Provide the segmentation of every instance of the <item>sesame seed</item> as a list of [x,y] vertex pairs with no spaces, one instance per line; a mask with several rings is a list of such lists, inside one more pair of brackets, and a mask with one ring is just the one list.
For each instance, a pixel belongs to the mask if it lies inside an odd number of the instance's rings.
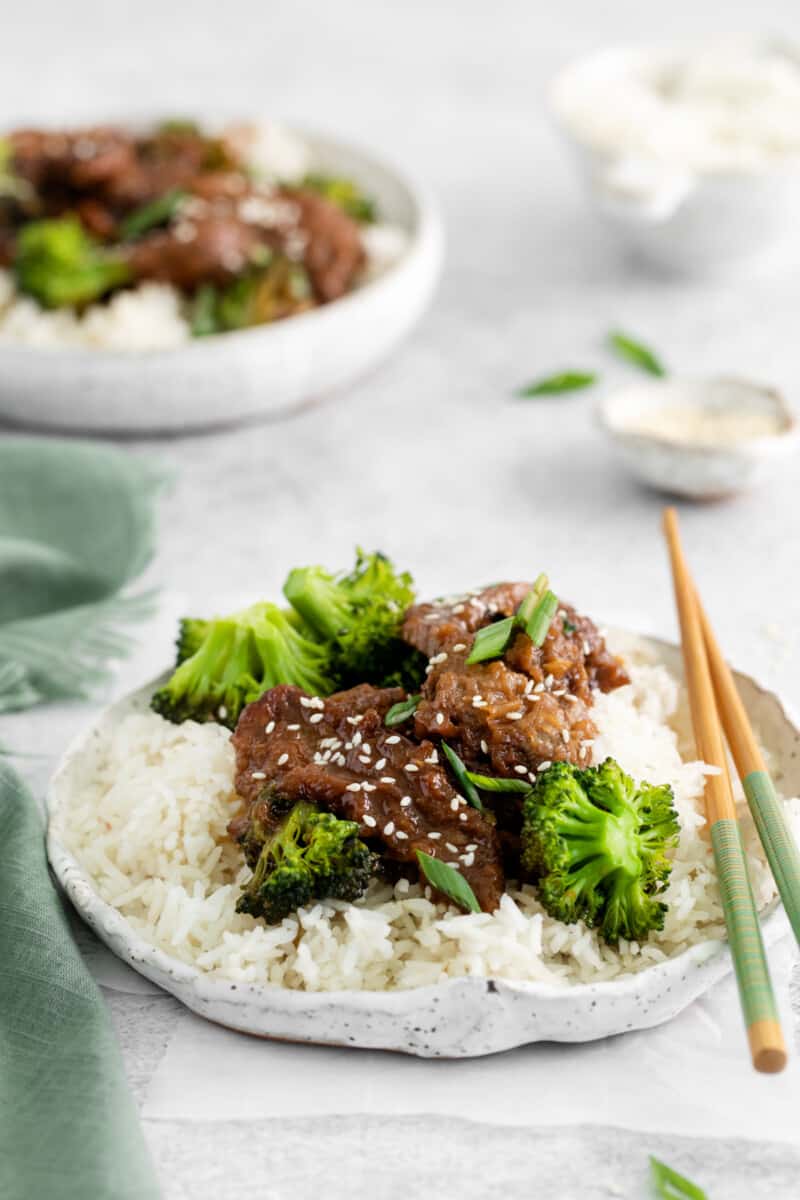
[[473,866],[475,859],[474,854],[470,853],[462,856],[462,861],[465,867],[469,867]]
[[309,717],[309,723],[314,724],[321,722],[324,717],[324,713],[315,713]]
[[392,835],[395,831],[395,827],[394,822],[390,821],[384,826],[383,835],[388,837]]
[[277,765],[282,766],[288,761],[289,757],[288,753],[284,753],[277,759]]
[[450,807],[452,811],[456,812],[459,808],[459,801],[458,797],[454,797],[450,803]]
[[442,712],[438,712],[435,719],[437,726],[443,726],[445,718]]
[[585,656],[588,657],[591,655],[591,646],[588,640],[583,640],[583,651]]
[[405,832],[401,830],[397,830],[396,835],[397,839],[402,840],[408,840],[408,836]]
[[514,721],[522,719],[523,713],[518,711],[514,711],[507,714],[507,718]]
[[406,794],[400,801],[400,805],[402,808],[406,808],[410,806],[412,802],[412,798]]
[[380,758],[375,764],[375,770],[381,770],[385,767],[386,763],[386,758]]
[[348,785],[347,786],[346,790],[350,792],[359,792],[361,789],[361,784],[356,782]]
[[275,721],[271,720],[265,728],[265,733],[268,735],[274,731],[275,727]]
[[415,773],[419,771],[419,767],[412,762],[405,765],[404,770],[409,773]]
[[376,785],[374,785],[365,781],[362,784],[362,790],[365,792],[374,792],[376,789]]
[[554,681],[554,676],[551,674],[547,674],[545,677],[544,684],[546,689],[550,689]]
[[424,761],[431,764],[438,764],[439,760],[438,753],[434,747],[431,753]]
[[300,725],[298,724],[291,724],[287,725],[287,730],[292,731],[296,731],[300,729]]
[[562,740],[565,745],[569,745],[570,737],[569,733],[567,729],[562,729],[561,734]]
[[465,607],[463,603],[459,603],[452,608],[452,613],[457,615],[463,612]]
[[218,716],[223,720],[227,717],[228,713],[226,706],[220,705],[218,709]]
[[362,748],[362,752],[368,755],[371,755],[372,751],[370,743],[363,743]]
[[391,745],[398,744],[401,740],[399,735],[392,735],[386,739],[386,744]]
[[519,764],[514,767],[515,772],[522,775],[527,774],[527,768],[523,765]]
[[440,832],[435,831],[428,834],[428,838],[431,840],[439,840],[442,836]]
[[537,770],[539,773],[549,768],[552,764],[552,760],[545,760],[538,765]]
[[262,780],[266,778],[266,774],[261,771],[255,771],[251,773],[251,778],[255,780]]
[[540,682],[535,685],[534,690],[535,693],[543,693],[545,690],[545,684],[542,682]]
[[459,820],[462,822],[466,822],[468,819],[468,814],[465,812],[461,812],[459,815]]
[[358,724],[361,718],[352,716],[347,716],[346,720],[350,725],[354,726]]
[[474,852],[478,849],[478,845],[474,843],[470,843],[465,848],[467,852]]
[[361,763],[369,765],[372,761],[368,755],[359,755],[358,758]]
[[382,776],[379,781],[384,784],[396,784],[396,778],[391,776]]
[[533,680],[529,678],[526,682],[524,689],[524,694],[529,695],[533,689]]
[[314,705],[311,699],[302,695],[300,698],[300,705],[305,708],[313,708]]
[[366,813],[362,818],[364,824],[371,828],[376,827],[377,823],[376,819],[372,816]]
[[452,646],[452,652],[463,652],[466,648],[466,644],[462,642],[458,642]]
[[445,842],[445,848],[449,851],[454,854],[459,854],[458,848],[450,842]]
[[481,750],[484,754],[488,754],[488,746],[486,740],[481,740],[480,744]]
[[362,741],[362,737],[361,733],[357,731],[352,738],[352,742],[353,746],[359,746]]

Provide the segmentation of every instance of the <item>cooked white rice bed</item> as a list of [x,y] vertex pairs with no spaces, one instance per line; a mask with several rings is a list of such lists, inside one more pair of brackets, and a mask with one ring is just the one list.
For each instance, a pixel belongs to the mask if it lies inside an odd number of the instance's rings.
[[[238,848],[226,838],[226,825],[238,806],[233,791],[234,758],[227,730],[214,725],[172,725],[151,712],[133,712],[97,736],[79,765],[68,810],[57,815],[58,830],[105,900],[121,911],[138,934],[170,955],[226,978],[309,990],[410,988],[469,974],[558,983],[606,980],[645,968],[702,941],[724,936],[724,925],[709,842],[701,832],[704,764],[681,759],[679,686],[664,666],[631,665],[632,685],[596,699],[595,762],[613,755],[634,778],[672,784],[682,828],[668,891],[665,928],[642,944],[623,942],[613,949],[581,923],[569,927],[545,915],[530,885],[506,893],[496,914],[466,914],[428,899],[419,885],[401,881],[393,887],[376,882],[362,902],[321,902],[272,928],[234,911],[240,884],[249,875]],[[774,898],[774,886],[745,805],[741,811],[753,887],[759,908]],[[793,817],[800,815],[800,801],[790,800]]]

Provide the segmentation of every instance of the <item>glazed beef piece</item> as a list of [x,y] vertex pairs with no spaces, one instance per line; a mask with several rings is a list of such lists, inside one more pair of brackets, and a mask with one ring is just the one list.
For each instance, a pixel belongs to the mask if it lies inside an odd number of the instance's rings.
[[476,631],[492,621],[513,614],[529,590],[529,584],[501,584],[453,601],[413,606],[406,615],[402,636],[411,644],[430,655],[428,674],[414,718],[416,736],[447,739],[471,768],[494,774],[535,779],[537,771],[551,762],[565,760],[585,766],[590,760],[595,728],[590,715],[593,689],[611,690],[629,681],[621,663],[610,654],[593,623],[566,604],[560,607],[541,648],[518,629],[502,659],[466,665]]
[[264,244],[264,239],[255,228],[229,217],[207,216],[196,219],[180,221],[169,228],[155,230],[133,243],[125,254],[136,278],[171,283],[180,289],[191,291],[204,283],[226,284],[245,269],[258,246]]
[[324,302],[333,300],[344,294],[352,285],[355,276],[364,263],[365,257],[358,225],[339,208],[323,197],[310,192],[289,191],[285,194],[298,208],[298,231],[306,242],[302,260],[309,273],[316,295]]
[[230,834],[241,841],[253,819],[269,828],[295,801],[306,800],[339,816],[359,823],[361,836],[390,860],[417,868],[416,850],[421,850],[458,868],[469,883],[484,911],[497,908],[504,888],[499,843],[493,826],[454,791],[431,741],[414,742],[383,723],[389,708],[405,696],[401,689],[377,689],[365,684],[324,699],[310,697],[294,686],[278,685],[244,710],[232,739],[236,754],[236,789],[243,802],[242,812],[230,823]]

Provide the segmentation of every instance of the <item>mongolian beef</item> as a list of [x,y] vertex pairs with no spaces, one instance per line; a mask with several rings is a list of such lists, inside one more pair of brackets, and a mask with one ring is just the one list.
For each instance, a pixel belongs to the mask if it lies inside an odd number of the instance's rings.
[[305,171],[299,178],[265,177],[254,156],[257,130],[238,126],[213,135],[188,122],[169,122],[141,134],[111,126],[65,131],[15,130],[0,140],[0,267],[10,271],[18,293],[31,297],[43,308],[79,311],[143,284],[165,284],[177,291],[192,333],[197,336],[266,323],[336,300],[357,285],[366,265],[363,229],[376,218],[375,207],[351,181]]
[[508,881],[539,880],[542,902],[558,919],[599,925],[608,941],[641,936],[663,925],[664,905],[658,899],[671,869],[664,851],[676,841],[677,823],[670,788],[634,784],[613,759],[592,766],[594,697],[630,682],[593,622],[556,598],[543,575],[531,583],[504,583],[433,603],[415,604],[410,576],[397,573],[384,556],[359,554],[354,571],[334,576],[317,567],[292,570],[284,589],[291,608],[262,603],[223,619],[183,621],[176,672],[153,697],[152,708],[170,720],[214,720],[232,727],[240,810],[228,827],[253,872],[240,897],[239,910],[273,923],[318,899],[354,900],[364,893],[373,875],[423,881],[432,893],[470,911],[497,911]]

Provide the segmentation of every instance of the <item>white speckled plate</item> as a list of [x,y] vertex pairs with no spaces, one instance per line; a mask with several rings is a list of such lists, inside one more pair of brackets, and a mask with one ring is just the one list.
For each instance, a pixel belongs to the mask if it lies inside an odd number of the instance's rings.
[[402,257],[382,274],[333,303],[271,325],[199,339],[173,349],[127,352],[79,348],[44,348],[0,342],[0,417],[21,425],[81,432],[154,433],[190,430],[286,412],[348,384],[373,368],[409,333],[427,307],[440,273],[443,251],[442,225],[436,203],[423,187],[370,154],[333,139],[301,131],[315,170],[351,177],[377,202],[381,219],[405,230],[409,243]]
[[[299,1041],[387,1049],[428,1057],[471,1057],[497,1052],[540,1040],[581,1042],[657,1025],[673,1017],[732,969],[728,946],[716,940],[698,944],[669,961],[614,981],[569,986],[469,977],[427,987],[393,992],[343,991],[318,993],[231,982],[202,972],[171,957],[143,940],[94,890],[93,885],[54,831],[55,818],[62,806],[69,804],[77,781],[76,766],[84,748],[100,725],[115,721],[134,702],[145,704],[157,682],[111,707],[69,747],[53,779],[48,798],[50,818],[48,853],[54,872],[82,917],[120,958],[207,1019],[260,1036]],[[775,695],[739,673],[736,678],[749,713],[771,757],[777,781],[784,794],[800,794],[800,732]],[[786,933],[788,925],[782,909],[774,904],[763,917],[763,932],[768,946]],[[680,653],[676,646],[646,638],[658,657],[680,674]],[[626,635],[614,632],[615,645]]]

